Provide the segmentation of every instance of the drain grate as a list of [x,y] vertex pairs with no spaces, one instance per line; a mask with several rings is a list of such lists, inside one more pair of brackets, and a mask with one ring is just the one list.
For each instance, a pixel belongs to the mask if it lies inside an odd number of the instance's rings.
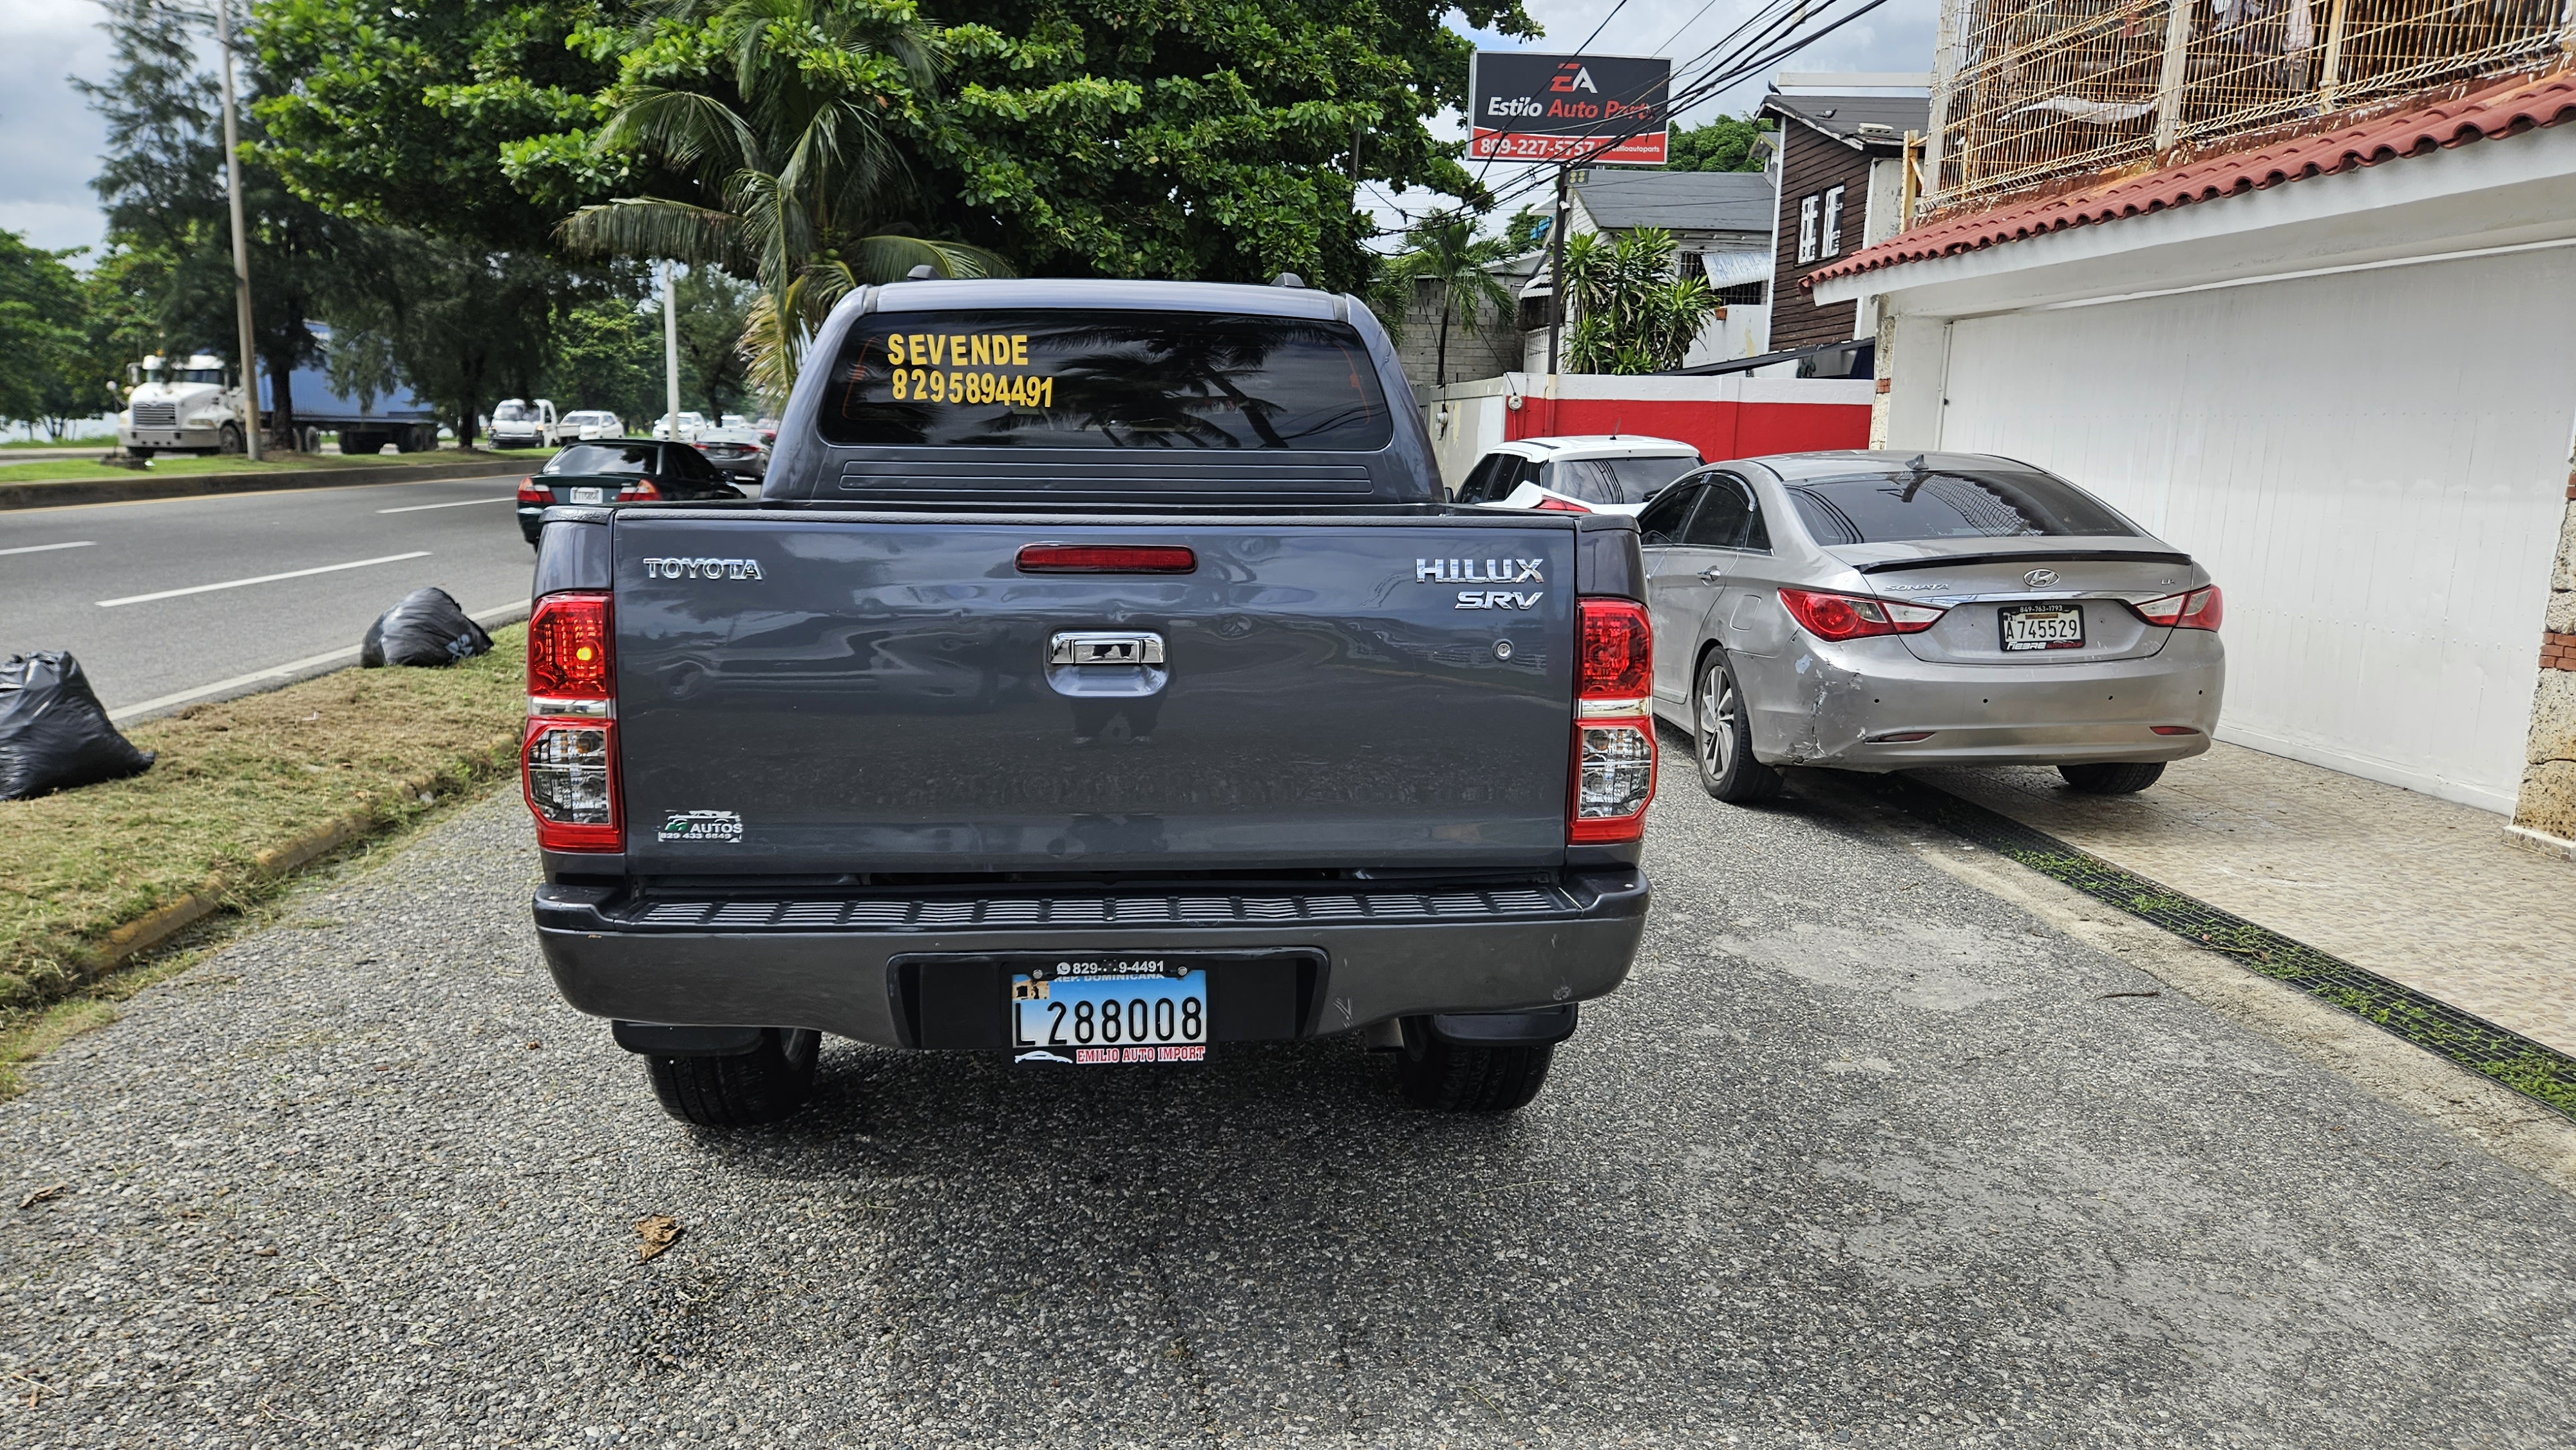
[[2230,956],[2252,972],[2291,984],[2404,1040],[2469,1068],[2570,1117],[2576,1117],[2576,1058],[2449,1004],[2112,864],[2002,814],[1901,774],[1868,777],[1864,788],[1915,816],[2207,949]]

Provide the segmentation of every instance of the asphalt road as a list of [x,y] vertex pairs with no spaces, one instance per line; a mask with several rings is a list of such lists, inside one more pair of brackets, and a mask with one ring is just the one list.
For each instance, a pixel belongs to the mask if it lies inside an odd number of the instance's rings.
[[[33,1069],[35,1089],[0,1112],[0,1441],[10,1445],[1663,1446],[2559,1446],[2576,1424],[2564,1368],[2576,1359],[2576,1198],[2337,1072],[1812,804],[1719,808],[1681,780],[1653,808],[1657,913],[1632,983],[1591,1008],[1541,1100],[1513,1120],[1448,1120],[1399,1107],[1376,1060],[1347,1039],[1229,1050],[1202,1067],[1065,1069],[829,1044],[817,1104],[776,1130],[701,1136],[660,1116],[637,1065],[552,995],[526,923],[534,863],[520,805],[504,790],[366,876],[309,889],[286,927],[240,941]],[[660,1213],[685,1227],[668,1254],[639,1263],[634,1222]]]
[[58,648],[74,652],[110,710],[119,711],[357,645],[375,616],[424,584],[442,586],[471,613],[526,601],[532,554],[520,535],[512,505],[518,474],[499,477],[203,497],[0,512],[0,655]]

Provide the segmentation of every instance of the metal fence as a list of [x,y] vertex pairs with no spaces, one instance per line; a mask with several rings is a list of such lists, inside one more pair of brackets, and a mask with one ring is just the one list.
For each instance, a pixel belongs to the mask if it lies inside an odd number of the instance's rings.
[[1934,95],[1937,183],[1926,203],[1940,209],[2025,190],[2057,178],[2130,169],[2172,150],[2281,127],[2321,127],[2342,112],[2451,81],[2554,65],[2567,53],[2576,0],[2184,0],[1944,0],[1941,22],[1943,78]]

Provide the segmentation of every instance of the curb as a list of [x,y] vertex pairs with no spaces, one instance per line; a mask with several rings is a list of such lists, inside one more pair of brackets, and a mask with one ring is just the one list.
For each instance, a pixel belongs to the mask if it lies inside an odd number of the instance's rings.
[[[227,899],[245,887],[272,883],[333,850],[374,833],[380,824],[374,811],[353,811],[253,858],[254,878],[243,882],[214,876],[197,890],[111,931],[88,965],[92,980],[104,977],[134,957],[172,938],[185,928],[223,909]],[[435,775],[406,780],[394,800],[417,799],[441,784]],[[476,783],[469,774],[468,790]]]
[[516,466],[521,460],[487,459],[481,462],[310,469],[262,472],[153,476],[139,473],[131,479],[102,479],[0,483],[0,510],[25,509],[291,489],[335,487],[482,477],[527,471]]

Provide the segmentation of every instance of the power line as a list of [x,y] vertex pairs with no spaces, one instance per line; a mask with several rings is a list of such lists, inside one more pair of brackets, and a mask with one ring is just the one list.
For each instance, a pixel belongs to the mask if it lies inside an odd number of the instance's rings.
[[1610,10],[1596,26],[1594,30],[1575,49],[1578,54],[1586,50],[1613,18],[1623,10],[1627,0],[1617,0]]

